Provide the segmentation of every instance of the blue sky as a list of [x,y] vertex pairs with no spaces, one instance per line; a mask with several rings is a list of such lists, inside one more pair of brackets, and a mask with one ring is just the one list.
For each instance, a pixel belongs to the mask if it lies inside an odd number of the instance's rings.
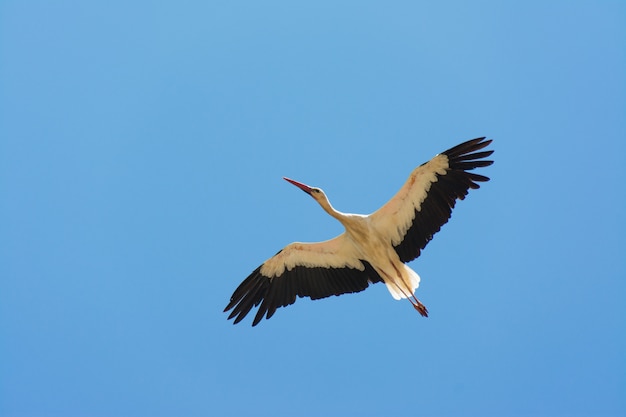
[[[622,1],[432,2],[236,2],[214,1],[144,2],[10,1],[0,2],[0,415],[5,416],[479,416],[626,416],[626,187],[626,6]],[[317,301],[301,299],[253,329],[249,319],[234,327],[222,312],[233,290],[251,271],[288,242],[327,240],[343,230],[308,197],[281,179],[284,175],[324,189],[338,210],[362,213],[374,211],[397,191],[413,168],[453,145],[478,136],[494,138],[495,164],[483,171],[493,179],[458,205],[452,218],[411,267],[423,277],[418,297],[429,308],[430,318],[421,318],[406,301],[395,302],[380,283],[361,293]]]

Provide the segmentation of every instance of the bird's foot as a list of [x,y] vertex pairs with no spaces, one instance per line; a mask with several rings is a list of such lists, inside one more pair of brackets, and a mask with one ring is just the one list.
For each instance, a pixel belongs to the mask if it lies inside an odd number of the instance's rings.
[[414,300],[417,301],[413,303],[413,307],[424,317],[428,317],[428,311],[426,307],[420,302],[416,299]]

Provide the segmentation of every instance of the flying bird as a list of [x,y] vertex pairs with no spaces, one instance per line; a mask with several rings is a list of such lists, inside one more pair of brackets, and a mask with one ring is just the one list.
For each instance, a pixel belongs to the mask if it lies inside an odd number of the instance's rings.
[[258,307],[252,326],[256,326],[264,317],[271,318],[278,308],[293,304],[297,297],[309,297],[314,300],[336,295],[363,291],[372,283],[383,282],[394,299],[407,299],[422,316],[428,317],[428,309],[414,296],[421,277],[405,264],[417,258],[436,232],[448,221],[457,199],[463,200],[470,189],[479,189],[479,182],[489,181],[488,177],[471,172],[476,168],[490,166],[494,162],[486,159],[494,150],[479,151],[493,142],[481,137],[460,144],[445,151],[413,170],[405,184],[394,197],[374,213],[367,215],[343,213],[334,209],[323,191],[288,178],[284,179],[307,193],[332,217],[338,220],[345,228],[345,232],[330,240],[314,243],[295,242],[288,245],[253,271],[236,289],[224,311],[232,310],[227,319],[234,319],[234,324],[239,323],[254,307]]

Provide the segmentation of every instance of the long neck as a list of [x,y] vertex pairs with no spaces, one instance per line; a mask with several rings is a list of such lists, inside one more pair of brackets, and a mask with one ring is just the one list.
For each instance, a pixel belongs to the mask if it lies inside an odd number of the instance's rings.
[[317,201],[324,210],[331,216],[343,223],[346,216],[345,214],[334,209],[330,202],[326,196],[327,195],[323,195],[318,199],[316,199]]

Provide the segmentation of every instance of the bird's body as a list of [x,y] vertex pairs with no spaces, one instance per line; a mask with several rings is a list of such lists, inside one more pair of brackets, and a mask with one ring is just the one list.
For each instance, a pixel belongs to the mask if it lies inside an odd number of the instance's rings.
[[487,146],[491,141],[477,138],[445,151],[414,170],[398,193],[380,209],[370,215],[348,214],[335,210],[322,190],[285,178],[314,198],[327,213],[342,223],[345,229],[344,233],[330,240],[316,243],[293,243],[288,245],[250,274],[234,292],[225,311],[233,309],[228,319],[236,317],[235,323],[241,321],[255,305],[259,307],[253,322],[254,326],[265,316],[269,319],[278,308],[294,303],[297,296],[315,299],[363,290],[371,283],[384,282],[394,299],[407,298],[422,316],[428,316],[426,308],[414,295],[421,278],[404,263],[416,258],[432,237],[448,220],[457,199],[463,199],[470,188],[480,188],[476,182],[488,181],[487,177],[468,172],[475,168],[491,165],[492,161],[483,160],[494,151],[475,152]]

